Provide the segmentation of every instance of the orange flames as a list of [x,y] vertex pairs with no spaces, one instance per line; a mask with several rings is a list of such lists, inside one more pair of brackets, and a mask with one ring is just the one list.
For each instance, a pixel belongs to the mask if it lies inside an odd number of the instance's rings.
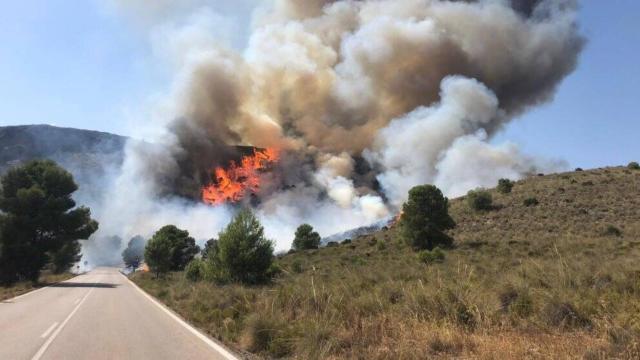
[[272,148],[268,148],[263,150],[255,149],[253,155],[248,155],[243,157],[239,165],[234,162],[226,169],[222,167],[217,167],[213,170],[214,180],[212,184],[205,186],[202,190],[202,199],[206,204],[217,205],[227,202],[237,202],[243,199],[246,194],[251,193],[255,193],[259,190],[260,184],[260,172],[266,170],[269,166],[278,161],[279,155],[278,151]]

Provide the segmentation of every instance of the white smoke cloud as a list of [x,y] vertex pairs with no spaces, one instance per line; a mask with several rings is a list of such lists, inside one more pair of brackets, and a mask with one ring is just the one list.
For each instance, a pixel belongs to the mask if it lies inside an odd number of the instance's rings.
[[493,145],[487,142],[487,134],[481,129],[478,133],[458,138],[444,154],[435,166],[438,174],[432,182],[450,196],[454,197],[464,195],[468,190],[478,187],[493,188],[500,178],[505,178],[517,181],[527,175],[531,175],[540,172],[545,173],[556,172],[567,169],[568,165],[564,161],[535,158],[521,153],[516,144],[508,143]]
[[[156,106],[148,126],[162,129],[145,149],[129,149],[122,173],[114,185],[100,220],[105,233],[149,234],[165,223],[173,223],[203,237],[214,237],[231,216],[230,208],[205,206],[195,202],[167,197],[170,193],[195,196],[203,178],[229,144],[279,148],[285,155],[277,170],[281,177],[268,175],[271,182],[254,207],[279,250],[288,249],[297,225],[307,221],[324,236],[386,218],[403,203],[411,186],[433,182],[452,197],[479,186],[493,186],[500,177],[520,178],[534,171],[552,171],[563,166],[560,162],[543,161],[520,153],[515,144],[491,144],[492,135],[529,108],[551,99],[559,82],[574,69],[584,41],[577,31],[574,0],[493,0],[461,1],[419,0],[304,0],[244,1],[233,7],[230,2],[195,0],[183,3],[109,0],[121,11],[141,16],[149,32],[152,53],[175,70],[175,81],[162,102]],[[238,23],[248,24],[252,16],[252,26],[238,30]],[[244,30],[247,35],[245,45],[238,38]]]

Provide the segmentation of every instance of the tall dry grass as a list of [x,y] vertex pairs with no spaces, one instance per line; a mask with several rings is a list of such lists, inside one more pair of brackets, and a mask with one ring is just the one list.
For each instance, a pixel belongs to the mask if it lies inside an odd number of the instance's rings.
[[[147,274],[135,274],[134,281],[204,330],[234,347],[268,358],[331,359],[409,359],[442,358],[516,359],[579,358],[640,358],[640,173],[621,168],[611,168],[533,178],[517,182],[509,195],[492,191],[496,210],[479,213],[468,208],[464,199],[453,199],[451,212],[459,227],[451,233],[456,240],[456,249],[448,250],[444,262],[426,265],[403,243],[395,229],[387,229],[343,245],[285,255],[277,259],[284,272],[271,285],[259,287],[231,285],[221,287],[205,282],[191,283],[179,272],[157,281]],[[537,206],[523,206],[523,200],[533,196],[540,202]],[[620,229],[621,237],[606,232],[608,225]]]

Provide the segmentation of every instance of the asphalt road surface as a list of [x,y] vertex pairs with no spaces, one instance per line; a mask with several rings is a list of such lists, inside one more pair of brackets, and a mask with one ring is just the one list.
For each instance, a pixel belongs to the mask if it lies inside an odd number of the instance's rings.
[[137,359],[236,359],[231,352],[193,328],[139,289],[114,268],[99,268],[88,273],[58,284],[36,290],[30,293],[0,303],[0,359],[14,360],[27,359],[71,359]]

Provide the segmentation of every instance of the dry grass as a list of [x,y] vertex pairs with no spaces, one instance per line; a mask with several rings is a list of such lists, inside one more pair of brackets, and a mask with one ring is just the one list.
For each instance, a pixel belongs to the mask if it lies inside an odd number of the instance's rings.
[[57,274],[53,274],[45,270],[41,275],[38,283],[34,284],[28,281],[26,282],[22,282],[6,287],[0,286],[0,301],[2,301],[18,296],[36,289],[69,279],[75,276],[77,276],[70,273]]
[[[448,250],[444,262],[426,265],[400,240],[395,228],[357,239],[353,243],[283,256],[278,261],[285,272],[270,285],[261,287],[228,286],[220,287],[205,282],[191,283],[179,272],[157,281],[147,274],[135,274],[135,281],[199,327],[233,347],[253,352],[262,357],[287,357],[303,359],[414,359],[437,358],[510,359],[632,359],[640,357],[640,174],[620,167],[531,178],[517,183],[510,195],[492,191],[497,210],[485,212],[471,211],[463,199],[453,199],[451,211],[459,226],[451,233],[456,241],[456,249]],[[538,205],[526,207],[522,201],[534,197],[539,201]],[[606,230],[610,226],[620,229],[620,237]]]

